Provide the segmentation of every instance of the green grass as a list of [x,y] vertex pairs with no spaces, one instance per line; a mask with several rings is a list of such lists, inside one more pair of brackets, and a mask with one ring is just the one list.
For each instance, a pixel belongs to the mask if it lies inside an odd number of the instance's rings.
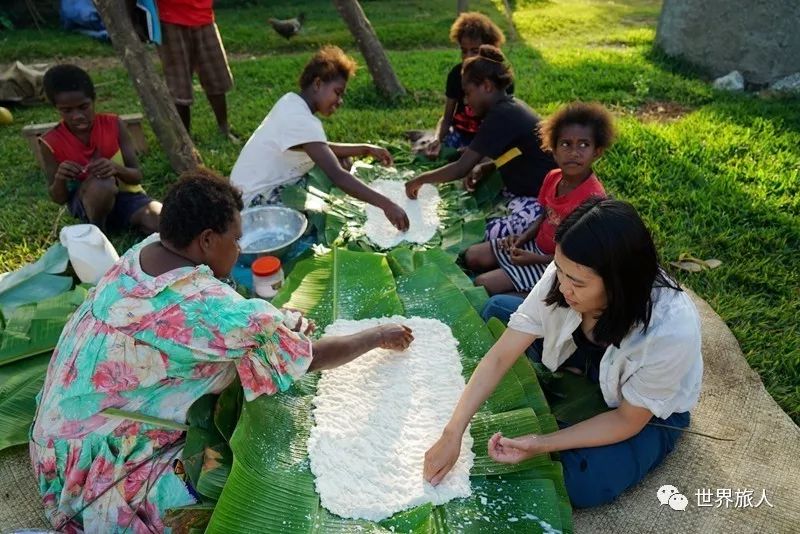
[[[517,94],[544,115],[572,99],[597,100],[616,110],[620,137],[596,168],[611,193],[634,203],[651,227],[665,261],[683,252],[724,261],[720,269],[696,274],[676,273],[678,278],[705,298],[732,328],[747,357],[783,409],[800,422],[800,329],[796,314],[800,296],[800,103],[797,99],[765,100],[752,95],[731,95],[712,91],[699,71],[663,57],[652,48],[660,2],[652,0],[606,2],[601,0],[517,1],[514,21],[523,40],[505,46],[517,72]],[[399,2],[364,0],[364,5],[410,95],[393,105],[378,98],[364,68],[349,86],[344,107],[325,123],[329,138],[342,141],[398,140],[405,130],[433,126],[440,112],[445,74],[459,54],[446,38],[456,3],[446,0]],[[306,2],[309,21],[302,35],[288,43],[266,27],[265,18],[293,16],[298,9],[288,0],[266,7],[218,8],[218,22],[231,56],[236,88],[229,96],[232,123],[241,133],[250,134],[280,95],[292,89],[310,50],[322,43],[333,42],[354,52],[354,43],[328,1]],[[55,120],[51,108],[18,109],[14,126],[0,128],[0,272],[36,258],[53,239],[53,220],[59,209],[47,200],[43,179],[18,131],[24,124]],[[111,47],[50,29],[41,33],[27,30],[1,36],[0,60],[111,55]],[[207,103],[199,92],[194,112],[194,136],[208,166],[229,173],[238,151],[219,138]],[[137,99],[124,71],[116,66],[92,72],[98,86],[98,110],[138,111]],[[151,150],[142,160],[148,191],[159,197],[174,177],[149,130]],[[689,113],[672,122],[642,122],[635,111],[652,102],[680,103]],[[470,2],[504,25],[499,2]],[[120,249],[133,241],[132,235],[114,239]],[[74,222],[66,215],[59,224]]]

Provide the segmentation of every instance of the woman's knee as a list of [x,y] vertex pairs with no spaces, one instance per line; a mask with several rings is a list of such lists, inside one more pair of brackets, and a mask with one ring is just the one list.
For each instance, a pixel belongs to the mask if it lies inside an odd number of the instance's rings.
[[498,319],[507,324],[510,317],[516,310],[523,301],[523,299],[515,296],[507,295],[495,295],[488,300],[481,312],[481,316],[484,322],[488,322],[493,317]]
[[637,482],[626,469],[624,465],[619,465],[620,469],[613,473],[605,469],[592,454],[584,455],[579,450],[561,452],[561,460],[564,467],[565,484],[572,506],[576,508],[588,508],[610,503],[614,500],[623,492]]

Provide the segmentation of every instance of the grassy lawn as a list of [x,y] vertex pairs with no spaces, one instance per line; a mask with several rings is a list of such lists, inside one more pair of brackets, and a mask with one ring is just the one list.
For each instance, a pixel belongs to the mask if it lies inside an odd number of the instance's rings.
[[[597,100],[612,108],[618,116],[619,139],[596,168],[609,191],[635,204],[652,228],[665,262],[685,253],[724,261],[719,269],[697,274],[675,273],[678,278],[705,298],[732,328],[752,366],[759,372],[770,392],[795,421],[800,421],[800,324],[797,320],[800,286],[800,104],[797,99],[768,100],[751,95],[730,95],[713,91],[699,72],[661,56],[652,48],[660,2],[651,0],[601,1],[600,0],[517,1],[513,20],[523,40],[505,45],[517,73],[517,94],[544,115],[572,99]],[[362,2],[410,96],[391,106],[376,96],[365,68],[350,85],[344,108],[325,123],[329,138],[342,141],[398,140],[405,130],[432,126],[440,113],[445,74],[460,56],[446,38],[456,2],[440,0],[402,2],[367,0]],[[287,42],[269,30],[265,18],[294,16],[299,9],[290,1],[273,2],[270,7],[232,7],[227,1],[217,10],[219,26],[228,49],[237,86],[229,98],[232,124],[246,136],[255,128],[277,98],[292,89],[309,52],[321,43],[334,42],[354,52],[354,42],[328,1],[306,1],[307,27],[297,39]],[[54,120],[54,112],[46,106],[15,111],[16,123],[0,130],[0,272],[36,258],[54,240],[57,209],[48,199],[42,177],[18,131],[25,124]],[[25,30],[0,35],[0,61],[77,57],[94,61],[99,111],[132,112],[140,108],[125,71],[103,57],[113,56],[110,46],[50,29],[41,31]],[[194,136],[208,166],[229,173],[238,151],[218,137],[208,105],[198,91],[194,115]],[[149,192],[159,197],[174,177],[149,131],[152,150],[142,160]],[[499,2],[470,2],[471,7],[486,12],[505,27]],[[120,247],[133,241],[130,235],[115,240]],[[58,225],[74,222],[64,215]]]

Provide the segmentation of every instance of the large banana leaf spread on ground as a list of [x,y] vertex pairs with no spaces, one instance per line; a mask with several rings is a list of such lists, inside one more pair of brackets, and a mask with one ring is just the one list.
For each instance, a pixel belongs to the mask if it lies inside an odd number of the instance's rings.
[[[205,455],[197,477],[200,492],[212,502],[205,509],[214,508],[207,532],[493,532],[536,532],[571,531],[571,513],[560,463],[544,454],[517,465],[499,464],[487,457],[487,439],[498,430],[509,436],[555,431],[557,427],[531,365],[524,356],[519,359],[471,423],[476,459],[470,476],[474,495],[439,506],[425,505],[401,512],[379,523],[338,518],[321,507],[307,457],[306,444],[312,423],[311,407],[318,375],[310,373],[285,393],[244,403],[227,451],[219,422],[230,417],[217,418],[216,437],[206,442]],[[302,309],[322,327],[338,319],[361,319],[395,314],[436,318],[449,326],[458,342],[466,379],[504,328],[499,322],[485,325],[461,287],[467,288],[469,280],[441,251],[411,251],[399,248],[390,255],[335,249],[331,252],[298,262],[273,304]],[[193,447],[187,454],[199,450],[204,447]],[[190,429],[187,450],[193,437]]]

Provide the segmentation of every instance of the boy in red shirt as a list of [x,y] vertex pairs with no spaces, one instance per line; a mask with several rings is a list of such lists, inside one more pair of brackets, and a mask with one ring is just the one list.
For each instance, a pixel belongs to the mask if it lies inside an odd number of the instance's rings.
[[71,65],[57,65],[46,72],[43,81],[45,94],[61,115],[61,123],[40,138],[50,198],[58,204],[67,204],[71,214],[82,221],[94,224],[105,232],[107,228],[113,231],[124,230],[131,226],[136,227],[149,234],[157,231],[161,205],[146,194],[141,184],[142,177],[132,141],[123,122],[114,114],[94,114],[95,90],[89,75],[78,67]]
[[191,106],[193,102],[193,73],[197,72],[199,79],[216,119],[220,132],[233,142],[240,141],[232,133],[228,122],[226,94],[233,86],[233,80],[221,38],[215,22],[212,0],[157,0],[162,33],[162,42],[158,49],[166,82],[186,130],[190,133],[191,117]]
[[491,295],[514,291],[526,293],[536,284],[553,258],[555,230],[564,218],[590,197],[605,197],[604,188],[592,170],[592,165],[610,145],[614,136],[613,121],[610,113],[598,104],[575,102],[562,108],[542,124],[541,133],[543,148],[550,151],[559,167],[549,172],[543,181],[538,200],[543,208],[543,214],[523,233],[474,245],[465,252],[465,263],[470,270],[484,272],[475,279],[475,285],[484,286]]

